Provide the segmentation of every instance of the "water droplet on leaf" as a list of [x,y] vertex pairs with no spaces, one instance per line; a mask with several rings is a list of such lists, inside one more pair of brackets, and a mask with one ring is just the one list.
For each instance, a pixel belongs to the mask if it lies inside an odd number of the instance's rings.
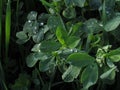
[[37,16],[37,12],[33,11],[32,11],[28,14],[27,19],[30,20],[36,20]]

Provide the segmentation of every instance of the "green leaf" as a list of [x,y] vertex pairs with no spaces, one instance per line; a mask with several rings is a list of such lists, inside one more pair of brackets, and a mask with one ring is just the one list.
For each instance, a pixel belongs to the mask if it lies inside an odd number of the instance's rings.
[[65,82],[71,82],[76,78],[77,78],[79,74],[81,69],[75,66],[70,65],[68,69],[63,73],[62,78]]
[[30,77],[26,74],[22,73],[24,74],[21,73],[18,78],[18,79],[15,80],[15,84],[11,86],[11,89],[14,90],[29,90],[28,87],[29,89],[30,83]]
[[[101,80],[106,84],[109,84],[110,85],[114,83],[115,82],[116,70],[114,70],[105,78]],[[104,73],[103,72],[103,74],[104,74]]]
[[90,19],[88,20],[84,23],[84,28],[85,32],[89,34],[90,33],[98,33],[102,30],[104,29],[101,27],[96,19]]
[[26,42],[30,39],[23,40],[21,39],[17,39],[16,43],[21,44],[27,43]]
[[28,33],[32,32],[32,30],[33,26],[32,28],[34,21],[29,21],[31,20],[27,21],[26,21],[23,27],[23,31],[26,33]]
[[45,24],[43,23],[46,23],[50,15],[46,13],[43,13],[39,15],[38,18],[38,22],[39,22],[41,26]]
[[116,66],[112,68],[105,72],[101,75],[100,76],[101,79],[109,79],[107,80],[111,79],[109,80],[114,80],[115,76]]
[[71,48],[76,48],[74,47],[78,46],[79,42],[80,42],[80,38],[75,36],[71,36],[67,38],[66,42],[68,47]]
[[31,50],[31,51],[36,52],[40,52],[40,44],[35,44]]
[[64,0],[65,3],[67,7],[72,6],[74,4],[73,1],[74,0]]
[[54,56],[52,59],[50,58],[47,59],[39,62],[39,70],[43,72],[47,71],[48,70],[54,69],[55,65]]
[[67,61],[70,62],[71,65],[75,66],[80,67],[80,68],[85,66],[88,65],[92,64],[95,60],[95,58],[91,56],[86,53],[81,52],[79,53],[74,53],[68,56]]
[[120,48],[116,48],[118,49],[112,50],[108,53],[108,57],[112,62],[116,62],[120,61]]
[[39,43],[43,40],[44,36],[44,31],[42,30],[41,29],[38,33],[32,36],[33,40],[35,43]]
[[35,57],[35,54],[37,53],[31,53],[31,54],[27,56],[26,62],[28,67],[32,67],[37,63],[38,59],[38,58]]
[[27,19],[30,20],[36,20],[37,16],[37,12],[36,11],[32,11],[28,14]]
[[[116,28],[117,29],[110,32],[114,37],[116,40],[120,41],[120,29],[119,31],[120,26],[119,26]],[[113,42],[116,42],[114,40],[113,38]]]
[[49,41],[45,41],[41,42],[40,49],[42,52],[49,53],[57,50],[61,47],[60,43],[53,40]]
[[32,67],[36,64],[38,60],[43,61],[49,58],[49,55],[47,55],[41,52],[36,52],[38,53],[31,53],[31,54],[27,56],[26,61],[28,67]]
[[75,5],[80,7],[84,7],[84,5],[86,1],[87,0],[73,0],[73,1]]
[[84,5],[86,1],[87,0],[64,0],[67,7],[69,6],[73,6],[73,5],[81,7],[84,7]]
[[105,31],[107,31],[107,32],[115,30],[120,24],[120,15],[114,17],[106,23],[104,27]]
[[89,0],[89,4],[92,9],[100,9],[98,8],[102,5],[102,1],[100,0]]
[[98,79],[98,67],[96,63],[93,64],[88,66],[87,66],[82,73],[81,78],[81,83],[83,83],[83,87],[84,89],[88,89],[88,88],[96,83]]
[[111,68],[115,66],[113,62],[109,59],[106,59],[106,62],[110,69]]
[[62,45],[65,45],[65,40],[67,37],[67,32],[60,27],[58,27],[56,31],[56,34],[57,38]]
[[71,7],[66,8],[63,12],[63,16],[66,18],[71,19],[76,17],[76,13],[75,8]]
[[28,38],[27,34],[23,31],[18,32],[16,33],[16,37],[22,40],[24,40],[28,39]]
[[63,22],[60,16],[53,16],[51,15],[48,20],[47,23],[48,26],[51,31],[52,32],[56,32],[56,30],[58,26],[62,28],[64,31],[65,29],[65,27]]
[[47,82],[42,88],[41,90],[49,90],[49,83]]
[[83,25],[83,23],[81,22],[79,22],[73,25],[70,25],[69,28],[70,26],[69,31],[71,27],[72,26],[72,31],[68,33],[71,35],[75,35],[80,36],[84,33],[81,29]]

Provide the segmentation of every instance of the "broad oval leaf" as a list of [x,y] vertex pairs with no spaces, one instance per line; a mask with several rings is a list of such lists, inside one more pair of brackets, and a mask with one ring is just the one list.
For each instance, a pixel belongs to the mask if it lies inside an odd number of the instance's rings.
[[85,31],[85,32],[89,34],[90,33],[99,33],[102,29],[103,31],[103,29],[98,22],[97,19],[91,19],[87,20],[84,24],[83,28]]
[[75,5],[80,7],[84,7],[84,5],[86,1],[87,0],[73,0],[73,1]]
[[66,42],[68,47],[71,48],[76,48],[74,47],[78,46],[78,44],[79,44],[81,39],[79,37],[73,36],[71,36],[67,38]]
[[45,41],[41,42],[40,49],[42,52],[49,53],[57,50],[61,47],[60,43],[53,40],[49,41]]
[[76,78],[77,78],[80,72],[81,68],[75,67],[77,66],[70,65],[68,69],[63,73],[62,78],[65,82],[71,82]]
[[120,48],[113,50],[108,53],[108,57],[112,62],[116,62],[120,61]]
[[23,31],[26,33],[32,32],[32,28],[34,21],[32,21],[28,20],[30,21],[26,21],[23,27]]
[[23,40],[21,39],[17,39],[16,43],[21,44],[27,43],[26,42],[30,39]]
[[88,88],[96,83],[98,79],[98,67],[96,63],[93,64],[88,66],[87,66],[82,73],[81,78],[81,83],[83,83],[83,88],[87,90]]
[[27,19],[30,20],[36,20],[37,16],[37,12],[36,11],[32,11],[28,14]]
[[107,30],[107,32],[115,30],[120,24],[120,15],[113,17],[114,18],[110,20],[105,24],[104,28],[106,32]]
[[57,38],[62,45],[65,45],[66,44],[65,40],[67,37],[67,32],[61,28],[59,27],[57,27],[56,34]]
[[45,31],[41,30],[39,32],[32,36],[34,42],[36,43],[40,43],[40,41],[42,41],[44,37],[44,32]]
[[41,61],[47,60],[50,56],[40,52],[36,53],[31,53],[31,54],[27,56],[26,61],[28,67],[33,67],[37,62],[38,61],[40,60]]
[[28,39],[28,38],[27,34],[23,31],[18,32],[16,33],[16,37],[22,40],[24,40]]
[[14,84],[12,86],[11,84],[11,89],[14,90],[30,90],[28,88],[30,85],[31,84],[30,77],[29,75],[24,73],[20,73],[18,78],[16,79]]
[[16,34],[17,39],[18,38],[16,42],[16,43],[21,44],[23,44],[27,42],[30,38],[31,37],[27,36],[27,34],[23,31],[18,32]]
[[100,9],[98,8],[102,5],[102,1],[100,0],[89,0],[89,4],[92,9]]
[[63,16],[66,18],[71,19],[76,17],[76,13],[75,8],[70,7],[66,8],[63,12]]
[[51,32],[55,32],[58,26],[65,30],[65,27],[63,22],[61,18],[62,17],[57,16],[53,16],[51,15],[48,19],[47,24],[49,28],[51,31]]
[[43,72],[47,71],[48,70],[52,70],[53,71],[55,66],[54,57],[53,58],[49,58],[45,60],[39,62],[39,70]]
[[35,44],[31,50],[31,51],[36,52],[40,52],[40,44]]
[[[102,79],[110,79],[110,76],[112,80],[113,78],[114,80],[115,76],[116,66],[114,66],[114,67],[103,73],[100,77]],[[114,75],[112,76],[111,77],[112,73],[114,72]]]
[[67,7],[75,5],[76,6],[83,7],[85,3],[86,0],[64,0]]
[[43,13],[38,16],[38,21],[42,27],[42,24],[43,26],[45,22],[46,23],[48,18],[49,18],[50,15],[46,13]]
[[67,61],[70,62],[71,65],[79,67],[83,67],[87,65],[92,64],[95,60],[95,58],[87,54],[87,53],[80,52],[78,53],[74,53],[68,56]]
[[28,67],[32,67],[37,63],[38,59],[38,58],[35,57],[35,53],[31,53],[31,54],[27,56],[26,62]]

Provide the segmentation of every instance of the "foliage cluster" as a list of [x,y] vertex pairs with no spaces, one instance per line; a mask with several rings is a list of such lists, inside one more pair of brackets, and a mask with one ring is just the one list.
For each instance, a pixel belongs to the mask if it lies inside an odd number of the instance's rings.
[[[117,75],[119,70],[120,52],[120,46],[119,48],[120,42],[120,29],[119,31],[120,25],[120,0],[39,0],[45,8],[47,10],[44,12],[39,14],[35,11],[31,11],[26,17],[28,17],[23,27],[23,30],[19,30],[16,34],[17,39],[16,43],[20,44],[20,46],[24,46],[29,49],[27,54],[26,61],[27,66],[31,68],[30,76],[28,73],[30,72],[20,74],[18,79],[16,80],[14,84],[10,85],[11,90],[29,90],[32,88],[35,90],[51,90],[57,87],[61,84],[68,83],[72,83],[72,90],[105,90],[109,89],[105,86],[120,82],[115,80],[116,75]],[[118,90],[120,87],[116,86],[113,90]],[[22,54],[25,51],[21,51]],[[61,90],[66,88],[60,88]],[[22,59],[26,58],[24,56]]]

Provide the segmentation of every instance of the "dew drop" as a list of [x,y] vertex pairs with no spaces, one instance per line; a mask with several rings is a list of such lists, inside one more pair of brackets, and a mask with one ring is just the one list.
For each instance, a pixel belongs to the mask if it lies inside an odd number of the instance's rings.
[[77,49],[74,49],[74,52],[78,52]]
[[32,11],[28,14],[27,19],[30,20],[36,20],[37,16],[37,12],[33,11]]
[[31,23],[31,20],[28,20],[29,23]]
[[43,26],[45,24],[42,22],[41,21],[40,26]]
[[102,27],[103,27],[103,24],[100,23],[99,25]]
[[73,52],[73,49],[70,49],[71,52]]

